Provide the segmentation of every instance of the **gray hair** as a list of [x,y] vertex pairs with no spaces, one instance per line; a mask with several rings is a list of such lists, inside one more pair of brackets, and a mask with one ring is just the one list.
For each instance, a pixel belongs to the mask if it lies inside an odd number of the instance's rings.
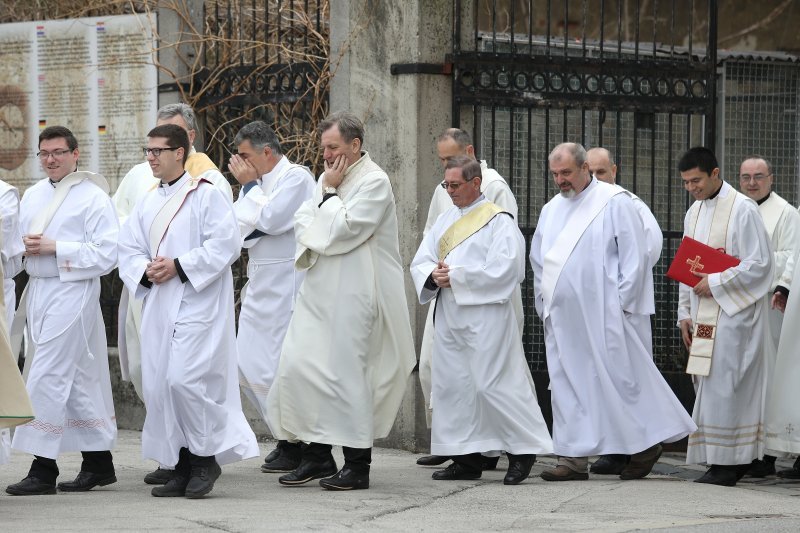
[[457,155],[448,160],[445,166],[445,170],[460,168],[461,170],[462,177],[467,183],[476,177],[482,178],[482,171],[480,163],[471,157],[464,155]]
[[263,121],[253,121],[242,127],[236,135],[234,141],[234,146],[238,146],[243,142],[248,140],[255,149],[262,150],[266,145],[270,148],[272,152],[279,155],[283,154],[280,142],[274,131]]
[[168,120],[179,115],[184,119],[189,130],[193,130],[197,131],[197,125],[195,113],[191,107],[184,103],[174,103],[163,106],[157,111],[157,120]]
[[462,150],[463,150],[472,143],[470,134],[465,130],[458,128],[447,128],[437,139],[437,143],[445,141],[452,138]]
[[750,160],[760,160],[764,162],[766,166],[768,171],[768,175],[773,175],[773,170],[772,165],[769,160],[767,160],[764,156],[757,154],[751,154],[744,158],[743,162]]
[[568,142],[557,145],[551,152],[548,158],[549,162],[560,158],[555,156],[560,152],[565,151],[572,157],[575,163],[578,168],[582,167],[585,163],[587,159],[587,154],[585,149],[581,144]]
[[340,133],[345,142],[349,143],[354,139],[359,139],[361,145],[363,145],[364,139],[364,126],[361,120],[352,113],[344,111],[339,111],[330,115],[319,124],[319,131],[322,133],[335,126],[337,126]]

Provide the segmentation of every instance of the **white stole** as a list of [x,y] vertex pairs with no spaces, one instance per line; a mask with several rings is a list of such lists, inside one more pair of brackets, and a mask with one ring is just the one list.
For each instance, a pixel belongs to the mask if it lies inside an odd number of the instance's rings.
[[149,248],[151,255],[151,259],[157,257],[158,249],[172,221],[183,205],[188,195],[198,187],[200,183],[204,181],[210,184],[207,180],[194,178],[190,177],[165,203],[158,212],[152,222],[149,231]]
[[625,193],[624,189],[618,186],[599,183],[579,200],[580,204],[574,209],[572,214],[555,240],[554,244],[544,256],[542,278],[543,313],[542,317],[543,321],[549,316],[550,308],[555,288],[566,263],[581,237],[594,220],[604,209],[610,200],[618,194]]
[[[720,306],[713,297],[700,297],[697,314],[694,322],[692,343],[687,364],[686,373],[695,375],[706,376],[710,374],[713,349],[720,310]],[[706,245],[719,250],[725,250],[729,223],[736,197],[735,191],[731,190],[725,198],[718,198],[715,206],[708,238]],[[699,202],[693,206],[696,212],[690,218],[691,224],[687,232],[694,238],[697,224],[703,203]]]

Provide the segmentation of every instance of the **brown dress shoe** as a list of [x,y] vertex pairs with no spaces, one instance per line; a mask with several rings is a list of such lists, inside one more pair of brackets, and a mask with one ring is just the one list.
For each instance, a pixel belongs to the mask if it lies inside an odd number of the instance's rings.
[[547,481],[558,481],[581,480],[587,480],[589,477],[588,473],[583,473],[574,471],[564,465],[560,465],[555,468],[550,470],[547,470],[541,473],[541,478]]
[[661,444],[657,444],[649,448],[631,456],[631,460],[619,476],[623,480],[627,480],[640,479],[645,477],[649,474],[661,455],[663,451]]

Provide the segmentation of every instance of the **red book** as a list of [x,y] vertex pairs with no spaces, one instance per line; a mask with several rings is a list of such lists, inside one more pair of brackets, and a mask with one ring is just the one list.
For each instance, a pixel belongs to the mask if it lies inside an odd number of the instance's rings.
[[740,260],[723,252],[706,245],[689,237],[684,237],[666,274],[668,278],[693,287],[702,279],[694,275],[694,272],[708,274],[718,273],[740,264]]

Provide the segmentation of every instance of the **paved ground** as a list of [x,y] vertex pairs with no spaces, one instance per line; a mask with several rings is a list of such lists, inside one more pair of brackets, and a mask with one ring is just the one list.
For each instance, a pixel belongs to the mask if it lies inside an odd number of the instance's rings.
[[[326,492],[316,485],[289,488],[278,485],[276,475],[259,472],[260,459],[226,466],[211,495],[202,500],[152,498],[141,478],[153,465],[140,459],[139,432],[122,431],[115,455],[119,483],[87,493],[34,497],[0,496],[0,521],[3,531],[49,532],[120,531],[291,531],[304,530],[333,531],[489,531],[512,530],[537,531],[601,531],[616,532],[654,529],[701,532],[800,531],[800,483],[780,483],[777,479],[745,482],[733,489],[690,483],[703,469],[683,466],[680,455],[664,456],[657,466],[658,473],[645,480],[623,482],[613,476],[593,476],[589,481],[549,483],[538,478],[538,473],[555,463],[551,457],[541,458],[534,468],[535,476],[515,488],[501,485],[506,463],[501,459],[500,468],[475,481],[435,482],[429,476],[434,469],[415,466],[416,455],[399,450],[375,449],[370,490],[341,493]],[[0,467],[0,486],[15,482],[25,476],[30,458],[16,453],[10,464]],[[80,463],[79,454],[68,454],[59,461],[63,480],[73,478]],[[263,443],[262,456],[272,448],[272,443]]]

